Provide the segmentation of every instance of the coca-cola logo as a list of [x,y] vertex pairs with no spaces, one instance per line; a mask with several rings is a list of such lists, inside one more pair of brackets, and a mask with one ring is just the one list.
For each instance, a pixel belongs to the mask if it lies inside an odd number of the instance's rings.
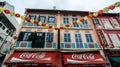
[[95,59],[94,54],[86,53],[84,54],[72,54],[72,59],[85,60],[91,60]]
[[20,58],[33,58],[40,59],[45,57],[46,53],[47,52],[42,52],[34,53],[24,52],[26,53],[22,53],[20,56]]

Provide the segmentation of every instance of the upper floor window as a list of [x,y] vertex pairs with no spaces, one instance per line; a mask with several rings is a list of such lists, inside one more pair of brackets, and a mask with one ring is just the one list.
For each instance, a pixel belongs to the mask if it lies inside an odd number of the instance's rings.
[[44,48],[45,42],[45,32],[35,32],[34,35],[33,41],[32,42],[32,46],[31,44],[32,48]]
[[75,33],[75,39],[77,48],[83,48],[83,45],[81,35],[80,33]]
[[88,20],[84,20],[83,24],[88,24],[87,21]]
[[64,33],[64,42],[71,42],[71,40],[70,33]]
[[63,19],[63,23],[65,24],[69,24],[69,20],[68,16],[64,16]]
[[46,17],[44,16],[39,16],[38,21],[40,21],[44,23],[45,23]]
[[113,28],[110,23],[108,19],[109,18],[103,18],[101,19],[106,29],[107,28],[113,29]]
[[5,26],[3,26],[2,29],[5,30]]
[[47,33],[46,42],[53,42],[54,34],[54,33],[49,32]]
[[93,42],[93,39],[91,34],[90,33],[86,33],[85,35],[87,43],[88,42]]
[[50,24],[54,24],[55,22],[55,17],[53,16],[48,16],[48,23]]
[[[77,19],[79,19],[75,16],[72,17],[72,22],[77,22]],[[76,27],[80,27],[79,26],[78,24],[76,24],[72,26]]]
[[34,19],[35,21],[36,17],[35,15],[29,15],[30,20],[31,19]]
[[18,41],[32,41],[33,37],[33,32],[21,32],[19,36]]
[[110,37],[114,46],[116,47],[120,47],[120,41],[117,35],[118,34],[109,34]]
[[119,25],[118,21],[114,18],[110,18],[110,20],[113,26],[119,26]]
[[101,25],[100,22],[101,21],[97,18],[93,18],[95,24],[97,25]]

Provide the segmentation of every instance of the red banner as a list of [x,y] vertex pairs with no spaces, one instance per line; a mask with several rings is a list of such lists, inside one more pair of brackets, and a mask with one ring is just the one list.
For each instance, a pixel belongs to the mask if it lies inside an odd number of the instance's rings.
[[98,53],[83,53],[77,54],[79,53],[75,54],[63,54],[64,60],[64,64],[105,64],[108,62]]
[[52,58],[55,58],[55,53],[53,52],[15,52],[4,62],[7,63],[52,63],[56,61]]

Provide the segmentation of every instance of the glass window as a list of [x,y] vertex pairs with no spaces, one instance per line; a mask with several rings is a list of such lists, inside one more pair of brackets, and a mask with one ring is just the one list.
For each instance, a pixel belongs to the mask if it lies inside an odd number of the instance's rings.
[[9,30],[6,30],[6,33],[9,33]]
[[36,32],[35,31],[34,36],[32,43],[32,48],[44,48],[45,40],[45,32]]
[[36,17],[35,15],[29,15],[30,20],[31,19],[34,19],[35,21]]
[[47,33],[46,42],[53,42],[54,34],[54,33],[49,32]]
[[113,29],[113,28],[108,19],[106,18],[102,18],[102,21],[105,27],[106,28]]
[[39,16],[38,21],[40,21],[44,23],[45,23],[45,21],[46,17],[44,16]]
[[82,34],[79,33],[75,34],[75,39],[77,48],[83,48],[83,45],[81,35]]
[[[77,22],[78,17],[77,19],[77,17],[72,17],[72,21],[75,22]],[[76,24],[72,26],[76,27],[80,27],[79,26],[78,24]]]
[[18,41],[32,41],[33,37],[34,34],[31,32],[21,32],[19,36]]
[[97,19],[99,18],[95,18],[93,19],[95,24],[97,25],[101,25],[99,20]]
[[64,33],[64,42],[71,42],[71,40],[70,33]]
[[3,26],[2,29],[5,30],[5,26]]
[[65,24],[69,24],[69,18],[66,16],[64,16],[63,19],[63,23]]
[[118,21],[114,18],[110,18],[110,20],[113,26],[119,26],[119,25]]
[[93,42],[93,38],[92,38],[91,34],[85,34],[86,40],[88,42]]
[[87,21],[88,20],[84,20],[83,24],[88,24]]
[[114,46],[116,47],[120,47],[120,41],[117,35],[115,34],[109,34],[110,37]]
[[53,16],[48,16],[48,23],[51,24],[55,23],[55,17]]

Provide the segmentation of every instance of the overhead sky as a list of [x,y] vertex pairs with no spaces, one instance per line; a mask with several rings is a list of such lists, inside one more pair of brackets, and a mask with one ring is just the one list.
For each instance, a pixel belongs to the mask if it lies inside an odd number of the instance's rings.
[[[53,9],[53,6],[56,6],[56,9],[72,10],[89,11],[97,11],[101,9],[103,9],[103,8],[115,3],[116,2],[120,1],[120,0],[3,0],[1,1],[6,1],[15,7],[15,12],[22,14],[24,14],[25,8],[33,8],[48,9]],[[118,8],[113,11],[109,11],[112,12],[120,12],[120,8]]]
[[[62,10],[60,9],[65,10],[75,10],[86,11],[90,11],[94,12],[104,8],[113,4],[116,2],[120,1],[120,0],[0,0],[1,1],[6,1],[15,7],[15,12],[18,13],[22,14],[23,15],[25,11],[25,8],[35,8],[40,9],[38,8],[43,9],[53,9],[53,6],[56,6],[56,9]],[[120,7],[118,8],[114,9],[116,10],[110,11],[111,12],[117,13],[120,12]]]

